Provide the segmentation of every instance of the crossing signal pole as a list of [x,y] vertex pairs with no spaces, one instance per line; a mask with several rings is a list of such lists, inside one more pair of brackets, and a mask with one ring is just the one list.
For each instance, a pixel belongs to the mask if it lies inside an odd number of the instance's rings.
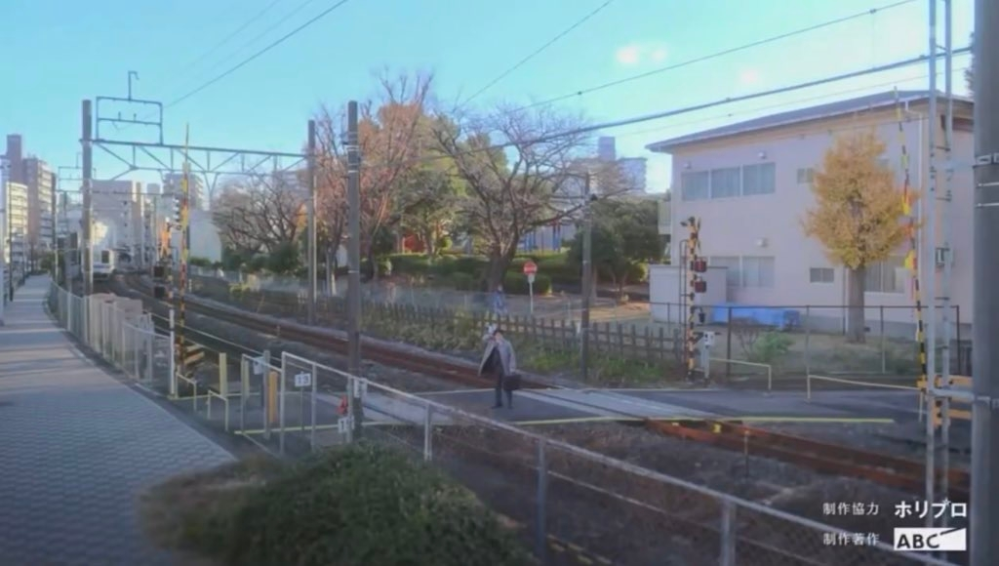
[[687,287],[683,295],[686,314],[686,326],[685,353],[687,368],[687,381],[694,381],[698,343],[704,333],[696,331],[696,324],[704,324],[704,312],[696,303],[696,296],[707,291],[707,282],[703,275],[707,270],[707,262],[699,256],[700,248],[700,241],[699,237],[701,225],[700,219],[690,216],[686,221],[681,222],[682,226],[688,229],[689,233],[686,243],[686,256],[683,266],[687,271],[689,278],[683,282]]

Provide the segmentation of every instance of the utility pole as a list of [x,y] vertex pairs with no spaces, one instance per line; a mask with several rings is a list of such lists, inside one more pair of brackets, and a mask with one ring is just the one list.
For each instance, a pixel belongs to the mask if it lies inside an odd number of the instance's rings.
[[[13,278],[13,270],[8,274],[6,273],[7,251],[7,247],[10,243],[5,236],[7,232],[6,225],[9,212],[7,208],[7,181],[8,177],[7,173],[8,165],[5,157],[0,156],[0,326],[4,326],[5,312],[5,305],[7,301],[8,291],[5,284],[7,275]],[[11,251],[11,259],[14,257]]]
[[999,289],[995,286],[999,276],[999,248],[995,244],[999,239],[999,67],[999,4],[993,0],[976,0],[974,22],[974,111],[975,187],[973,274],[973,310],[975,314],[973,329],[973,381],[972,464],[970,505],[971,519],[971,566],[986,566],[994,564],[999,552],[999,537],[995,534],[999,526],[999,414],[999,348],[993,347],[999,339]]
[[[348,107],[347,157],[348,161],[348,208],[349,212],[348,225],[349,232],[348,253],[349,272],[348,291],[348,338],[349,342],[348,361],[348,373],[359,378],[361,373],[360,337],[361,300],[360,277],[360,172],[361,157],[359,150],[358,119],[358,105],[356,101],[349,101]],[[355,381],[356,385],[351,394],[351,413],[353,417],[353,439],[359,439],[363,431],[363,403],[361,398],[360,383]]]
[[52,177],[51,206],[51,228],[52,232],[51,237],[52,263],[52,281],[59,282],[59,266],[60,250],[58,244],[57,202],[56,196],[58,192],[56,189],[58,180],[57,175],[53,172]]
[[315,324],[317,285],[317,244],[316,193],[316,125],[315,120],[309,120],[308,125],[308,187],[309,191],[308,210],[308,275],[309,279],[308,292],[308,301],[309,305],[307,319],[309,324]]
[[92,238],[92,153],[93,148],[92,141],[92,129],[93,125],[92,110],[92,101],[84,100],[82,104],[83,183],[83,208],[82,215],[83,241],[81,246],[83,250],[83,267],[84,295],[89,296],[93,291],[93,276],[92,267],[93,261]]
[[584,215],[582,293],[582,309],[580,329],[581,346],[580,353],[580,364],[581,378],[584,384],[588,382],[589,343],[591,299],[593,292],[592,285],[593,281],[592,262],[592,215],[591,174],[588,170],[585,174],[584,187]]
[[[937,450],[936,433],[937,424],[932,415],[938,405],[937,396],[936,330],[939,305],[936,281],[936,252],[939,244],[936,233],[937,211],[937,133],[940,125],[936,81],[938,72],[937,61],[937,0],[928,0],[929,10],[929,75],[928,114],[929,118],[927,139],[928,151],[929,178],[925,196],[927,209],[924,209],[925,231],[924,244],[926,248],[921,268],[925,271],[922,280],[929,305],[925,336],[927,368],[926,404],[932,417],[926,419],[926,450],[925,499],[928,504],[936,503],[936,454]],[[926,513],[925,527],[933,527],[934,521],[933,513]]]

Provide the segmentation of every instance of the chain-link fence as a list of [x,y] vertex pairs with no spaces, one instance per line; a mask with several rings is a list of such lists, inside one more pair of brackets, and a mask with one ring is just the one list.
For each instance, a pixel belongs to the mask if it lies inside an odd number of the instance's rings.
[[73,294],[53,283],[49,295],[49,306],[60,325],[82,341],[129,377],[147,386],[163,392],[170,391],[173,363],[173,344],[170,336],[157,333],[149,315],[143,312],[141,302],[108,295],[93,295],[85,298]]

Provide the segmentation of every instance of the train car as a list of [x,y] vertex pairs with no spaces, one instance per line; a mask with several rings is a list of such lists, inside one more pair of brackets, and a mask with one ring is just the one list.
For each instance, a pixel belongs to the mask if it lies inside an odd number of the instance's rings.
[[96,281],[110,279],[115,269],[116,263],[116,254],[113,249],[106,248],[94,250],[93,263],[93,279]]

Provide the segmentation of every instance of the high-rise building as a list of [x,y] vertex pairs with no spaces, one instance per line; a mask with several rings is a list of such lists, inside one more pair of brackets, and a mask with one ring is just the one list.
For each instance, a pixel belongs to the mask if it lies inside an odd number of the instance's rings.
[[[205,199],[205,190],[202,175],[191,173],[188,178],[189,186],[189,205],[191,209],[198,210],[203,210],[207,208],[207,203]],[[182,193],[182,185],[183,173],[169,173],[164,175],[162,191],[164,195],[170,194],[179,197]]]
[[646,158],[621,158],[618,162],[623,176],[627,185],[626,187],[629,193],[641,194],[646,192],[647,161]]
[[5,245],[0,246],[4,253],[3,261],[12,266],[17,276],[21,276],[26,268],[28,257],[27,235],[29,223],[28,188],[22,183],[7,182],[6,187],[6,202],[4,208],[6,212],[6,227],[7,233],[0,235]]
[[610,136],[602,136],[598,138],[597,149],[598,160],[611,162],[616,160],[616,149],[615,138]]
[[34,156],[25,156],[23,148],[23,140],[20,134],[9,134],[7,138],[7,146],[5,156],[9,165],[9,178],[11,182],[23,184],[27,189],[28,211],[28,224],[26,237],[30,261],[34,268],[38,266],[42,253],[51,247],[54,226],[51,213],[55,187],[55,176],[48,164],[43,160]]

